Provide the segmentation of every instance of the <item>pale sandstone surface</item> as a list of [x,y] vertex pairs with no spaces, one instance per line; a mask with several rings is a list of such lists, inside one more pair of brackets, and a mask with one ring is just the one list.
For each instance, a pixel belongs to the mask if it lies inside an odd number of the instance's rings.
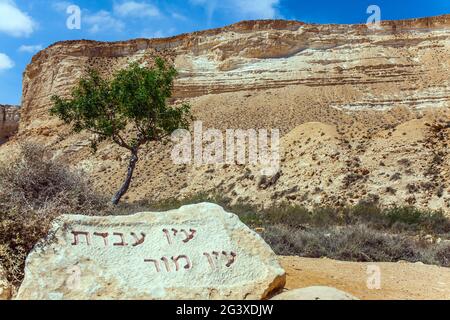
[[267,206],[283,202],[310,207],[317,205],[336,206],[352,205],[362,201],[377,202],[382,205],[411,205],[450,212],[450,155],[448,151],[448,138],[450,131],[449,91],[450,39],[450,15],[402,21],[384,22],[382,30],[372,31],[364,25],[319,25],[288,21],[257,21],[243,22],[223,28],[182,35],[166,39],[142,39],[113,43],[86,41],[68,41],[58,43],[38,53],[27,67],[24,75],[22,120],[19,134],[13,141],[2,146],[1,158],[13,156],[17,142],[38,141],[44,143],[56,158],[88,172],[96,189],[110,195],[117,190],[124,178],[128,155],[126,151],[106,142],[101,144],[96,155],[91,154],[88,134],[70,135],[68,128],[48,114],[51,94],[67,94],[88,66],[97,67],[108,76],[131,61],[150,61],[152,55],[162,55],[173,60],[180,73],[175,86],[175,102],[190,101],[196,119],[203,121],[204,128],[231,129],[279,129],[282,136],[281,168],[270,186],[262,184],[259,169],[251,166],[211,166],[173,165],[169,147],[150,145],[141,152],[135,178],[125,201],[145,200],[162,201],[175,197],[187,197],[200,193],[216,193],[235,202],[243,202],[259,206]]
[[[291,290],[313,286],[329,286],[348,293],[362,300],[437,300],[450,300],[450,268],[441,267],[416,263],[387,263],[377,262],[367,263],[338,261],[329,259],[317,259],[297,257],[279,257],[281,265],[286,271],[287,276],[285,290]],[[380,289],[369,289],[367,283],[370,275],[373,275],[374,266],[378,266],[381,276]],[[370,286],[375,282],[369,282]]]
[[309,287],[290,290],[284,292],[272,298],[271,300],[359,300],[359,299],[347,293],[342,291],[335,288],[323,286],[313,286]]
[[254,232],[241,223],[236,215],[226,212],[218,205],[203,203],[165,212],[155,213],[141,213],[129,216],[93,217],[66,215],[56,220],[48,238],[31,252],[26,261],[25,276],[16,299],[261,299],[283,288],[285,281],[285,274],[271,248]]

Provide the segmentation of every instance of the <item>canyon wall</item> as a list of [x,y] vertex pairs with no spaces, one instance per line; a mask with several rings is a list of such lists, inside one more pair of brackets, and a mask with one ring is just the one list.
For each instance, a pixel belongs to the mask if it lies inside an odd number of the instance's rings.
[[20,110],[18,106],[4,105],[0,105],[0,145],[4,143],[13,135],[17,132],[19,124]]
[[450,84],[450,15],[399,21],[384,21],[379,30],[373,30],[364,25],[322,25],[280,20],[246,21],[222,28],[181,35],[165,39],[140,39],[111,43],[82,40],[59,42],[38,53],[25,70],[23,84],[23,102],[18,141],[33,139],[46,144],[60,159],[88,172],[100,191],[111,193],[120,185],[128,155],[117,147],[104,142],[95,156],[89,150],[89,134],[72,135],[67,127],[48,114],[52,94],[67,95],[88,67],[95,67],[108,77],[132,61],[151,62],[153,56],[159,55],[171,60],[179,71],[174,93],[176,101],[189,100],[196,118],[203,121],[205,128],[280,129],[282,136],[281,168],[273,180],[261,176],[257,168],[246,166],[207,165],[203,166],[174,165],[170,158],[170,148],[153,144],[143,151],[135,179],[127,200],[159,200],[213,192],[236,202],[245,202],[265,206],[278,202],[309,206],[320,205],[343,206],[366,201],[378,202],[383,205],[414,205],[427,208],[450,210],[450,156],[448,151]]
[[450,95],[448,84],[448,59],[450,15],[430,18],[383,22],[381,30],[369,30],[366,25],[319,25],[280,20],[246,21],[222,28],[186,34],[165,39],[141,39],[112,43],[89,41],[69,41],[59,42],[38,53],[25,70],[23,86],[23,125],[21,131],[39,127],[38,121],[48,120],[45,110],[49,107],[51,94],[66,94],[88,67],[98,68],[110,74],[132,61],[143,61],[157,53],[173,60],[180,74],[177,82],[175,96],[180,97],[193,97],[208,94],[304,85],[310,87],[327,87],[334,90],[346,85],[354,87],[351,97],[336,95],[331,103],[338,108],[357,109],[367,107],[381,109],[395,105],[420,107],[445,105]]

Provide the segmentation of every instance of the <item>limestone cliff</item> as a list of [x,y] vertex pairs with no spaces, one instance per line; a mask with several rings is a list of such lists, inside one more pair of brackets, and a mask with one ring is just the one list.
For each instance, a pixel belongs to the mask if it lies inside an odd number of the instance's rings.
[[[172,58],[180,72],[177,88],[177,97],[199,96],[203,94],[284,87],[289,85],[324,86],[332,88],[350,85],[355,87],[354,100],[347,103],[344,97],[336,96],[332,104],[347,108],[383,108],[397,104],[417,107],[444,105],[449,96],[449,88],[444,85],[448,78],[448,50],[450,15],[431,18],[384,22],[381,30],[372,31],[365,25],[312,25],[294,21],[271,20],[263,21],[245,21],[228,27],[182,35],[166,39],[140,39],[123,42],[105,43],[90,41],[66,41],[55,44],[37,54],[25,71],[23,93],[24,124],[21,128],[26,129],[34,115],[48,106],[49,96],[66,92],[88,66],[100,68],[110,73],[126,64],[129,60],[142,60],[147,55],[159,53]],[[367,94],[367,86],[376,89],[385,84],[392,90],[397,89],[396,96],[384,91],[375,98]]]
[[106,74],[111,74],[131,61],[146,61],[156,54],[169,58],[180,72],[175,89],[176,99],[188,99],[192,105],[196,118],[203,121],[205,127],[225,128],[277,128],[281,130],[283,151],[281,169],[273,184],[262,186],[255,168],[232,166],[176,166],[171,162],[168,149],[161,146],[151,146],[143,152],[129,200],[144,199],[159,200],[202,192],[217,192],[230,199],[264,205],[283,201],[310,206],[320,204],[341,206],[364,201],[375,201],[385,205],[413,205],[449,211],[450,201],[450,157],[448,150],[450,85],[449,80],[450,56],[450,15],[429,18],[383,22],[381,30],[371,30],[365,25],[322,25],[280,20],[246,21],[223,28],[181,35],[165,39],[142,39],[110,43],[81,40],[56,43],[35,56],[24,72],[22,116],[18,140],[31,138],[44,142],[62,159],[90,172],[98,188],[110,192],[119,186],[126,157],[117,147],[104,143],[95,157],[89,153],[88,135],[70,136],[66,127],[48,115],[51,95],[68,93],[87,67],[96,67]]

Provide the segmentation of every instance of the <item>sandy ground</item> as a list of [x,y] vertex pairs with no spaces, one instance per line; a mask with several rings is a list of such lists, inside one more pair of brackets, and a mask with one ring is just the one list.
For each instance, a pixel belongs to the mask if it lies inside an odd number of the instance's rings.
[[[280,261],[287,274],[286,289],[291,289],[321,285],[334,287],[349,293],[363,300],[420,300],[435,299],[450,300],[450,268],[446,268],[416,263],[368,263],[346,262],[327,259],[316,259],[296,257],[280,257]],[[370,265],[378,266],[381,274],[381,284],[380,289],[368,289],[367,283],[368,279],[368,269]]]

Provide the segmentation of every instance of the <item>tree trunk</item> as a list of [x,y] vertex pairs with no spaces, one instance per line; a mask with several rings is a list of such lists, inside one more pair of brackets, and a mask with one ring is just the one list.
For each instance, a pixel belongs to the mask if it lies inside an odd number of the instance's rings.
[[129,162],[127,174],[125,182],[123,184],[119,190],[115,195],[112,200],[112,205],[117,205],[124,194],[128,191],[132,178],[135,167],[138,160],[137,150],[131,152],[131,157]]

